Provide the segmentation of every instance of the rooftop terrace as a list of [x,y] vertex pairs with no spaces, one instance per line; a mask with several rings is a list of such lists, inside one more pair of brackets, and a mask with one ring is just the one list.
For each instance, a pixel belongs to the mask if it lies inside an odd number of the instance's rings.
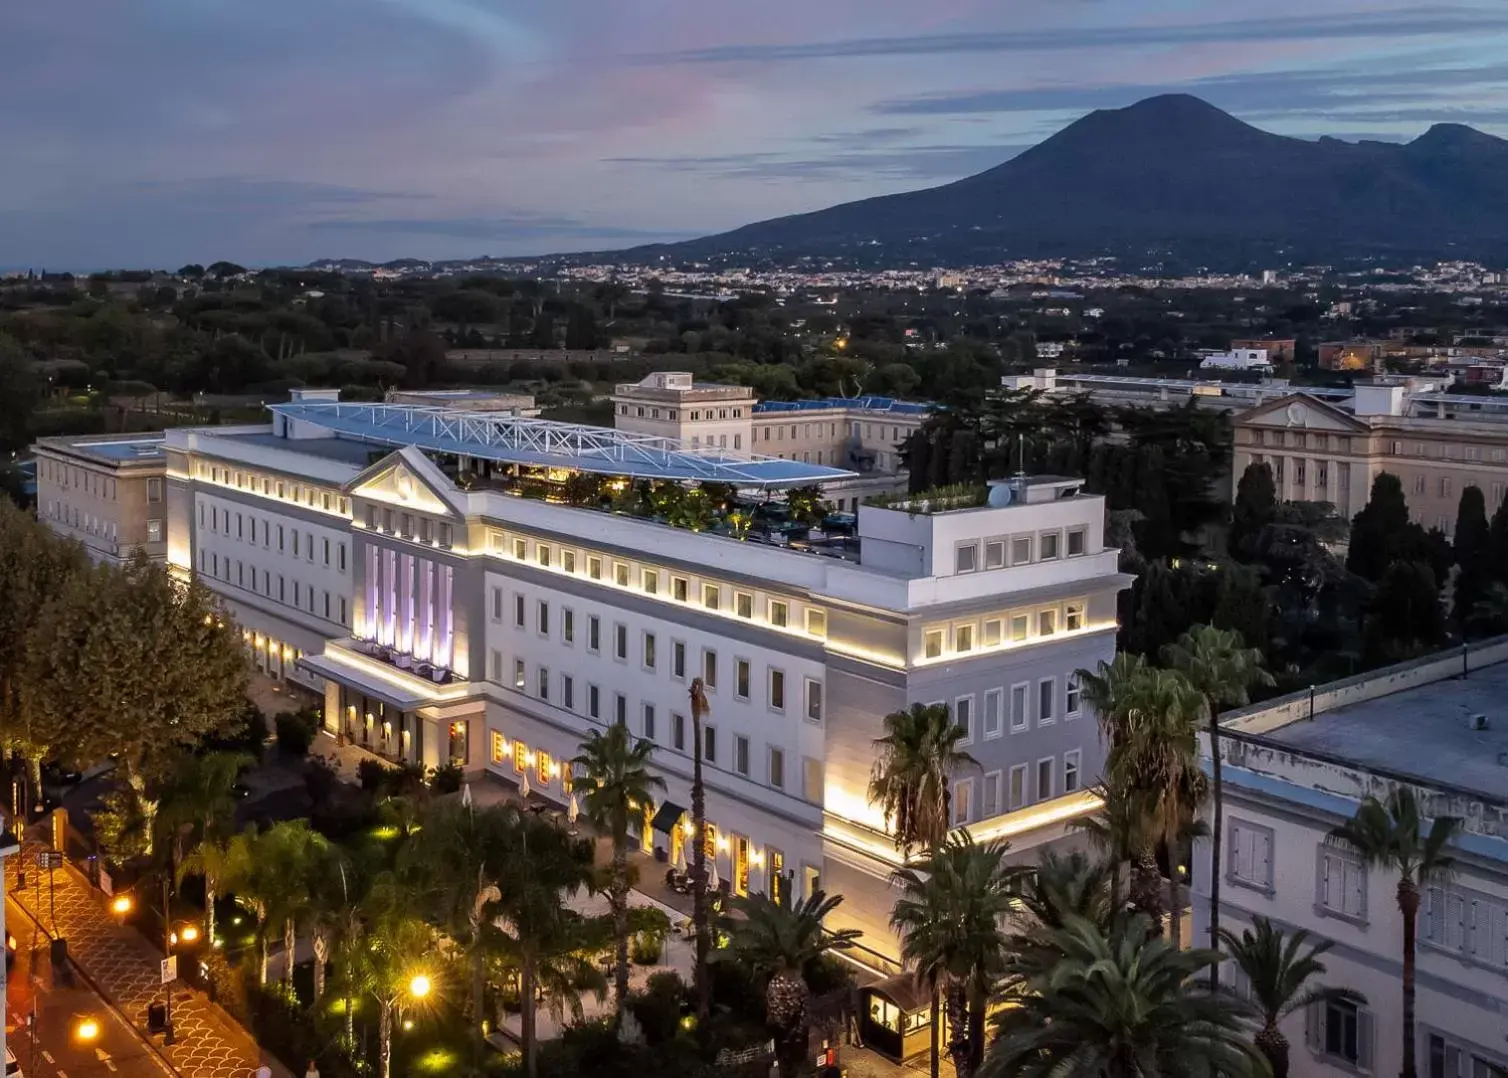
[[64,436],[39,439],[38,447],[95,459],[115,466],[132,463],[162,463],[165,459],[163,434],[133,434],[110,437],[97,435],[81,436]]

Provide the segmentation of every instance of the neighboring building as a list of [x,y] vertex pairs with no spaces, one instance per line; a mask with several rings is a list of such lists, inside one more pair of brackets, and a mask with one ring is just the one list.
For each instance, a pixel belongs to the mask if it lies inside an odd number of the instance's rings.
[[505,394],[486,389],[443,389],[439,390],[395,390],[387,392],[385,400],[390,403],[442,408],[452,411],[482,411],[524,417],[538,417],[540,410],[531,394]]
[[1250,339],[1238,339],[1231,341],[1231,351],[1260,349],[1267,352],[1272,363],[1276,364],[1294,361],[1297,347],[1297,340],[1293,338],[1254,338]]
[[694,382],[692,374],[681,372],[655,372],[637,383],[618,384],[613,397],[616,430],[678,440],[693,449],[707,448],[754,453],[858,473],[823,484],[824,495],[842,509],[854,511],[865,497],[904,488],[901,447],[926,419],[930,405],[875,397],[760,402],[751,388]]
[[1220,370],[1227,370],[1265,374],[1271,373],[1273,366],[1266,349],[1240,349],[1234,348],[1228,352],[1212,352],[1203,354],[1200,365],[1201,369]]
[[38,518],[57,533],[80,542],[94,562],[125,563],[140,549],[153,561],[162,561],[167,555],[165,485],[166,462],[161,434],[128,434],[120,435],[59,436],[41,439],[34,445]]
[[[1287,379],[1264,379],[1259,382],[1226,382],[1214,380],[1163,378],[1062,372],[1052,368],[1038,368],[1028,375],[1004,375],[1001,384],[1010,389],[1036,389],[1052,395],[1084,394],[1104,406],[1131,406],[1157,408],[1180,408],[1192,400],[1202,407],[1217,411],[1234,412],[1289,395],[1294,390]],[[1350,397],[1351,390],[1315,388],[1306,391],[1322,399],[1344,400]]]
[[1233,417],[1233,483],[1237,483],[1249,464],[1262,461],[1271,465],[1280,500],[1328,501],[1349,518],[1366,504],[1374,478],[1385,471],[1400,477],[1414,520],[1452,535],[1461,490],[1469,484],[1481,488],[1490,515],[1503,500],[1508,468],[1508,402],[1480,396],[1409,392],[1404,384],[1359,385],[1343,400],[1321,400],[1307,391],[1290,394]]
[[[1312,1006],[1285,1021],[1294,1078],[1402,1072],[1402,920],[1395,901],[1396,872],[1364,866],[1352,852],[1327,840],[1331,829],[1352,816],[1364,796],[1386,797],[1399,785],[1414,789],[1425,816],[1454,815],[1465,820],[1449,878],[1424,884],[1418,922],[1416,1002],[1417,1072],[1426,1078],[1488,1078],[1508,1067],[1508,714],[1508,639],[1498,638],[1463,654],[1456,650],[1295,694],[1222,716],[1224,827],[1220,925],[1239,934],[1259,914],[1290,933],[1299,928],[1333,944],[1320,985],[1349,987],[1366,995],[1365,1004],[1337,1002]],[[1201,841],[1194,860],[1195,943],[1208,941],[1209,842]],[[1244,992],[1241,976],[1227,964],[1225,982]]]
[[683,854],[691,767],[688,686],[701,675],[711,703],[704,751],[713,862],[733,891],[824,888],[845,894],[844,921],[863,928],[876,962],[898,956],[887,925],[895,852],[866,790],[883,715],[914,703],[946,702],[969,732],[968,750],[982,766],[954,777],[954,816],[982,837],[1008,837],[1021,860],[1066,835],[1069,821],[1093,810],[1104,748],[1074,674],[1114,655],[1116,595],[1130,583],[1103,542],[1104,502],[1069,479],[1022,480],[995,492],[995,505],[930,512],[925,507],[860,508],[857,542],[798,551],[517,494],[520,482],[562,484],[580,470],[643,478],[720,480],[763,491],[843,478],[832,466],[645,439],[618,431],[404,406],[338,403],[335,391],[298,390],[269,426],[168,431],[171,560],[225,597],[265,669],[323,685],[326,729],[394,758],[490,770],[559,803],[569,800],[569,762],[586,733],[618,721],[658,747],[653,764],[668,786],[653,815],[633,829],[643,849]]
[[1321,369],[1342,371],[1383,373],[1385,349],[1383,343],[1368,341],[1322,343],[1318,349],[1318,362]]

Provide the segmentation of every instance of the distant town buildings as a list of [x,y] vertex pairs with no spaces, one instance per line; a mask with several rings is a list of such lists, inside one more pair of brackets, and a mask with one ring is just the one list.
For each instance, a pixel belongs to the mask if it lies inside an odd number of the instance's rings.
[[1231,371],[1264,374],[1272,373],[1273,364],[1266,349],[1260,348],[1233,348],[1226,352],[1211,352],[1203,354],[1199,367],[1204,370]]

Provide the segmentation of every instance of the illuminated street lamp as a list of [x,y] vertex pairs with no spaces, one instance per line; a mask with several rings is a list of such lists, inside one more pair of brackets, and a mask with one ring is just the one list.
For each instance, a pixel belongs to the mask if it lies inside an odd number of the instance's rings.
[[126,894],[120,894],[113,898],[110,905],[111,910],[116,916],[124,918],[132,911],[134,904],[132,898]]
[[429,995],[432,989],[431,979],[425,974],[417,974],[411,978],[408,987],[409,996],[415,1000],[423,1000]]
[[97,1040],[100,1034],[100,1027],[98,1021],[91,1016],[81,1016],[74,1026],[74,1039],[81,1043],[88,1044]]

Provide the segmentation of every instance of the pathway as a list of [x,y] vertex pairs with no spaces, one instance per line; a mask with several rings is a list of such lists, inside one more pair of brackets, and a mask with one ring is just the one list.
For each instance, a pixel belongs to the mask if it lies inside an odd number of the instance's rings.
[[[88,981],[139,1031],[146,1034],[148,1006],[163,1000],[160,978],[160,952],[133,929],[120,925],[106,908],[104,896],[71,864],[55,871],[50,892],[46,874],[35,867],[42,846],[28,842],[22,854],[6,860],[5,891],[47,935],[67,939],[70,959]],[[176,1044],[157,1049],[181,1078],[248,1078],[260,1064],[270,1067],[278,1078],[287,1078],[287,1069],[257,1046],[246,1032],[208,999],[179,981],[173,993],[173,1016]],[[27,866],[27,889],[15,888],[21,866]]]

